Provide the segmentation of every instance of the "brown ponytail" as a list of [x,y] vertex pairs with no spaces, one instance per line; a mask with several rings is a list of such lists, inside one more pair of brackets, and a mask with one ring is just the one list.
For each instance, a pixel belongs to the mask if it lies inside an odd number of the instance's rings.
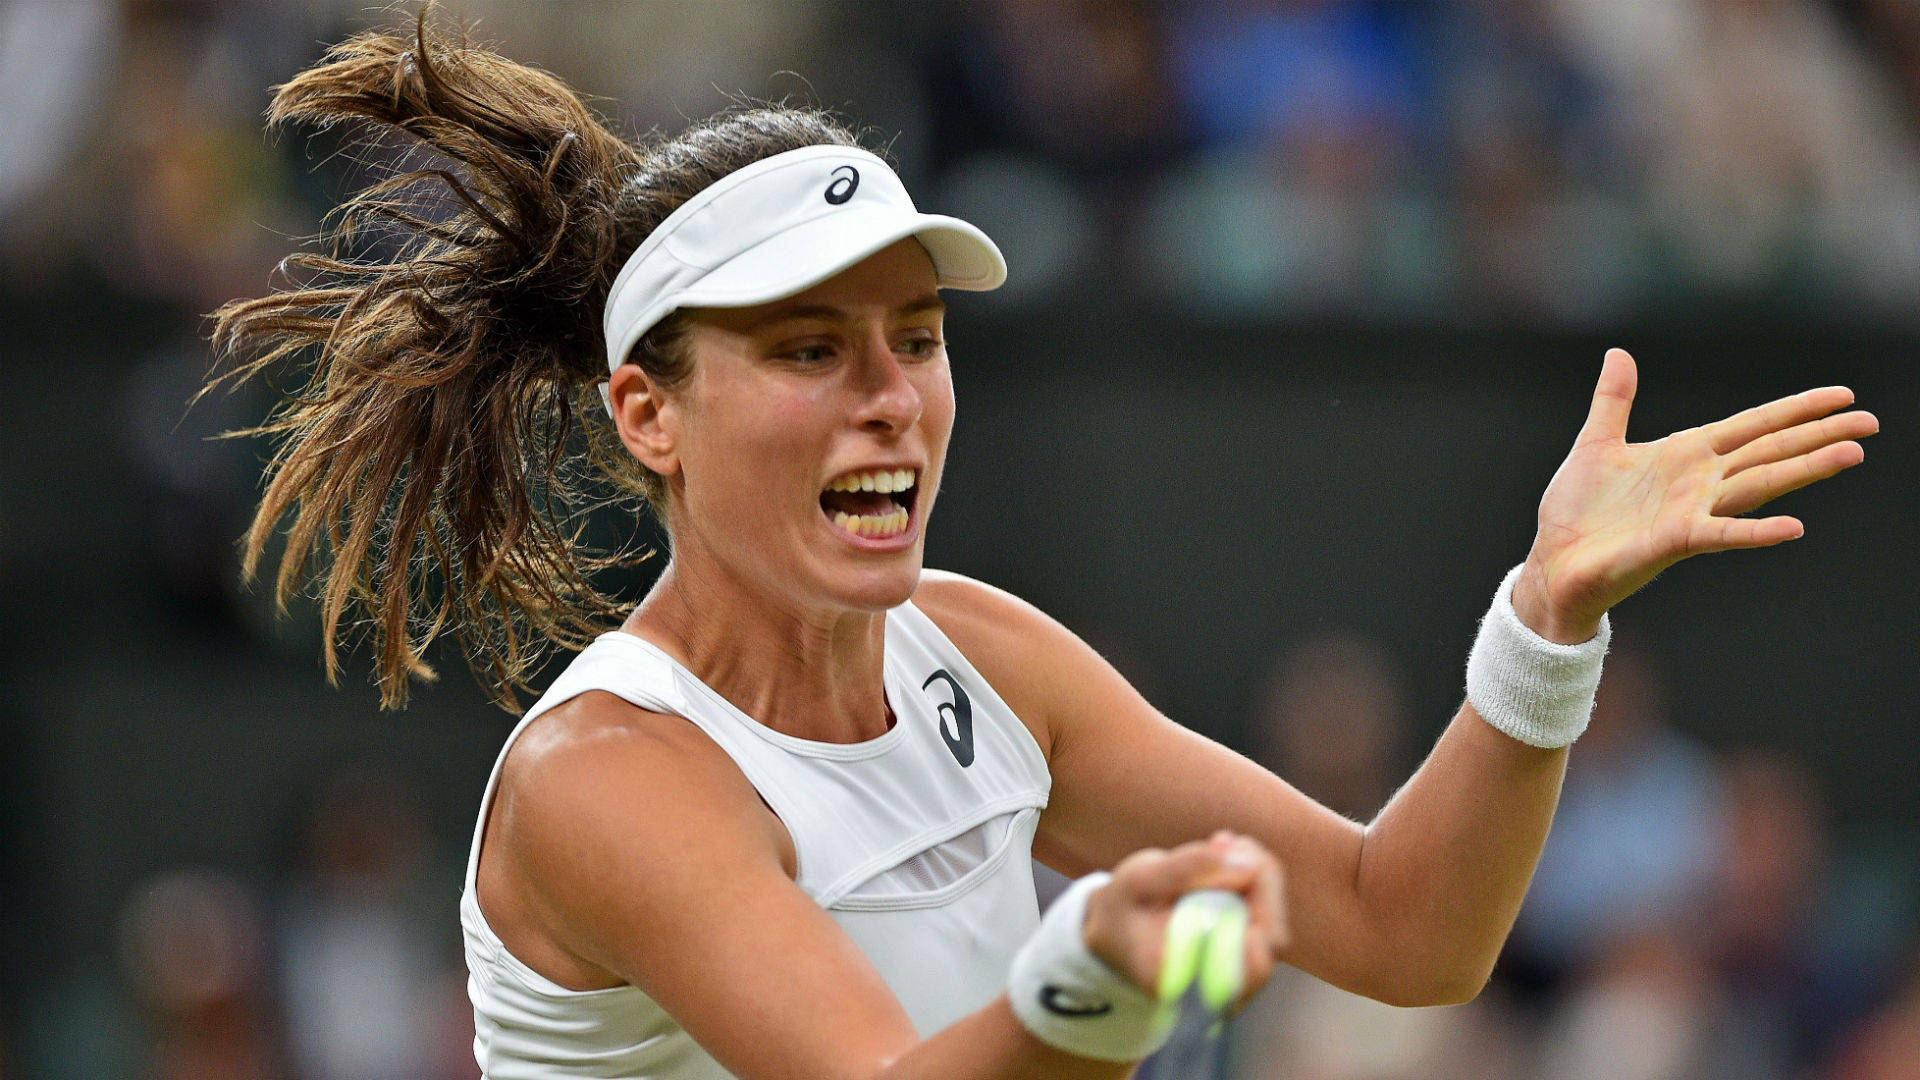
[[[606,129],[559,79],[476,45],[463,30],[432,27],[423,8],[411,32],[370,31],[350,38],[275,92],[268,126],[361,124],[410,136],[437,158],[388,175],[329,214],[328,252],[297,252],[281,264],[309,272],[295,287],[223,305],[215,314],[215,351],[242,359],[218,381],[255,376],[288,359],[312,361],[306,382],[257,430],[281,440],[267,468],[266,490],[245,541],[244,570],[252,577],[280,521],[293,516],[275,580],[281,606],[311,572],[320,584],[327,677],[336,679],[341,624],[355,604],[374,643],[383,705],[403,706],[410,676],[433,677],[423,657],[432,640],[451,628],[482,683],[508,709],[549,646],[579,647],[621,611],[590,579],[599,568],[635,561],[631,551],[593,552],[579,542],[582,513],[638,494],[660,506],[660,482],[622,450],[601,410],[596,385],[607,376],[601,310],[619,265],[669,212],[718,178],[769,155],[820,143],[857,145],[855,136],[823,113],[784,106],[731,109],[676,136],[629,143]],[[691,369],[672,319],[636,346],[630,358],[671,386]],[[373,227],[400,233],[396,254],[367,260],[348,252]]]

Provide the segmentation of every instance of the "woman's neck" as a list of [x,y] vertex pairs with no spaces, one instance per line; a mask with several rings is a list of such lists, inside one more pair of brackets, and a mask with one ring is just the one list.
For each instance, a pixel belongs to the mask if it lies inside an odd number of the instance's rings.
[[806,610],[747,588],[746,584],[721,573],[701,572],[677,561],[670,563],[652,590],[625,622],[622,628],[662,648],[745,714],[783,734],[820,742],[853,743],[875,738],[889,729],[894,720],[885,700],[882,673],[885,613]]

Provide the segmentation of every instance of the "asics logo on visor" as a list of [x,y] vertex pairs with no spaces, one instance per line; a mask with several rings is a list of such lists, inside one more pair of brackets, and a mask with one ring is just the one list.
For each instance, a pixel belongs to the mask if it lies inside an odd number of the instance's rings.
[[852,165],[842,165],[833,170],[832,175],[836,177],[826,190],[824,197],[829,204],[840,205],[849,201],[859,186],[860,179],[859,172]]

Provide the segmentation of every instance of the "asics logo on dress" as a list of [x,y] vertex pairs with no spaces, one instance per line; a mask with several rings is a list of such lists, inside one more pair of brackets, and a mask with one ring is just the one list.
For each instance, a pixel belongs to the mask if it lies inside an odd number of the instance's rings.
[[1039,1000],[1042,1007],[1057,1015],[1072,1018],[1080,1018],[1098,1016],[1113,1011],[1112,1002],[1084,993],[1052,984],[1044,984],[1040,992]]
[[[953,697],[952,702],[936,701],[936,708],[940,716],[940,735],[962,769],[970,766],[975,759],[975,751],[970,699],[957,680],[946,669],[938,669],[923,682],[923,689],[930,690],[936,681],[946,683]],[[953,722],[954,730],[949,731],[948,720]]]
[[829,204],[840,205],[849,201],[857,189],[860,181],[859,171],[850,165],[843,165],[833,170],[831,175],[837,178],[827,187],[824,197]]

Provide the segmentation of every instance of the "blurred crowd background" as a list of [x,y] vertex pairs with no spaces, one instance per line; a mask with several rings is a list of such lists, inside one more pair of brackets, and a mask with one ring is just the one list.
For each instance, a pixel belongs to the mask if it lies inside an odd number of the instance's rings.
[[[1258,758],[1345,814],[1369,816],[1408,773],[1456,705],[1472,627],[1503,570],[1525,554],[1535,499],[1579,424],[1604,345],[1631,346],[1643,365],[1635,437],[1651,437],[1815,384],[1848,383],[1884,421],[1863,469],[1783,502],[1810,530],[1796,545],[1681,566],[1622,607],[1593,728],[1575,752],[1565,799],[1511,946],[1488,993],[1457,1009],[1394,1010],[1284,976],[1236,1026],[1221,1075],[1258,1080],[1909,1080],[1920,1076],[1920,758],[1915,405],[1920,393],[1920,2],[1908,0],[1126,0],[447,2],[510,56],[557,70],[631,133],[707,115],[737,94],[823,103],[875,128],[924,207],[973,219],[1003,244],[1013,272],[1001,293],[956,297],[950,323],[962,414],[928,561],[1012,587],[1080,630],[1173,716]],[[208,370],[207,311],[268,287],[270,270],[392,147],[261,131],[268,91],[353,29],[405,17],[335,0],[11,0],[0,5],[0,965],[0,1079],[445,1080],[475,1076],[454,909],[475,807],[510,716],[485,704],[455,656],[406,713],[380,714],[360,677],[324,686],[311,610],[280,621],[235,565],[266,447],[209,437],[259,418],[271,402],[254,389],[186,405]]]

